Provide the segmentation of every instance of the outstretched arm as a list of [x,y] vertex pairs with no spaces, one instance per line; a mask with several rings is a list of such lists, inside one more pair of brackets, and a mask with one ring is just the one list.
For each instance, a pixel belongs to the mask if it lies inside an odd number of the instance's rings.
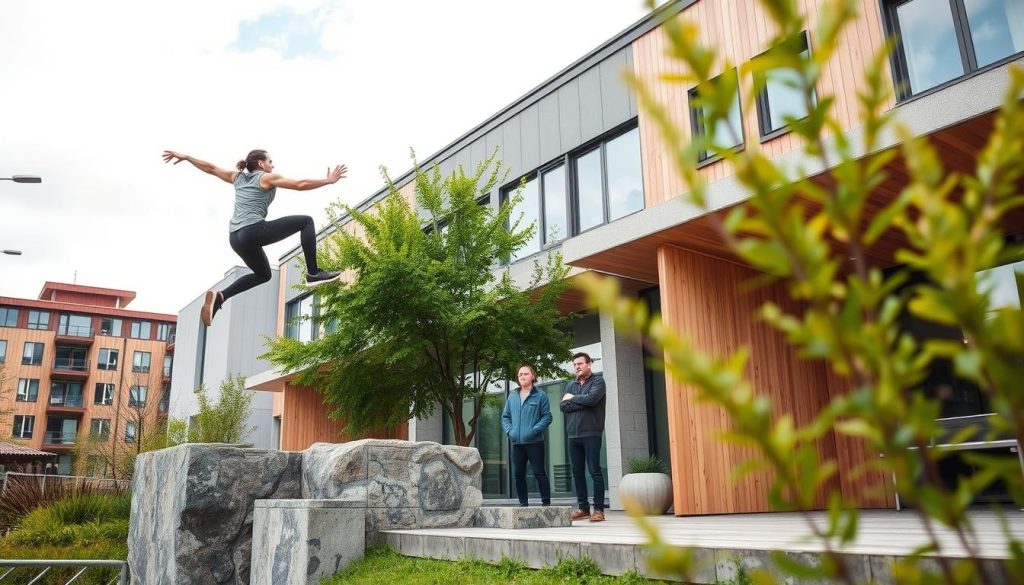
[[329,169],[326,178],[322,179],[311,179],[295,180],[286,178],[277,173],[267,174],[260,177],[260,184],[263,189],[268,189],[272,187],[280,187],[286,189],[297,190],[302,191],[315,189],[338,182],[342,178],[344,178],[347,172],[347,167],[344,165],[337,165],[333,169]]
[[173,162],[175,165],[183,161],[187,161],[200,170],[207,173],[215,176],[228,183],[233,183],[235,172],[217,167],[211,163],[180,153],[173,151],[165,150],[162,155],[165,162]]

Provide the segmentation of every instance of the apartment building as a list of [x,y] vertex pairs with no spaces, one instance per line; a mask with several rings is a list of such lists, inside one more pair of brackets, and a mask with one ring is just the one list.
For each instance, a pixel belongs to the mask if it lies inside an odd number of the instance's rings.
[[[668,3],[565,68],[526,95],[464,133],[421,164],[449,172],[461,165],[470,170],[496,148],[510,171],[509,181],[482,199],[496,207],[525,179],[524,200],[519,211],[539,225],[538,235],[509,266],[496,267],[524,280],[537,256],[559,250],[576,274],[591,271],[618,278],[625,292],[645,302],[704,351],[724,355],[744,345],[752,348],[749,367],[755,390],[801,424],[830,398],[849,391],[848,383],[817,363],[798,360],[779,334],[754,318],[754,308],[766,299],[789,304],[785,289],[777,285],[760,288],[755,298],[743,285],[759,273],[734,255],[716,237],[712,222],[749,197],[723,160],[702,159],[698,170],[708,182],[713,211],[699,210],[681,200],[685,187],[670,163],[669,149],[621,75],[628,71],[646,83],[686,139],[702,131],[691,88],[661,81],[680,66],[666,57],[665,21],[677,18],[697,25],[702,42],[714,45],[732,64],[743,64],[770,48],[771,22],[757,3],[684,0]],[[1019,0],[866,0],[821,77],[818,95],[833,95],[844,135],[857,146],[863,133],[856,94],[869,61],[888,36],[900,35],[888,74],[896,95],[887,108],[897,120],[937,145],[944,167],[968,173],[993,126],[994,114],[1008,85],[1010,67],[1024,64],[1024,3]],[[617,331],[611,320],[566,297],[565,310],[578,312],[575,347],[593,355],[608,388],[604,462],[612,507],[618,507],[615,492],[629,458],[654,452],[671,462],[676,515],[767,511],[768,473],[755,473],[733,483],[729,471],[751,452],[717,440],[728,423],[721,411],[691,401],[689,389],[646,365],[644,349]],[[781,84],[769,82],[755,104],[737,104],[729,121],[738,148],[757,149],[827,187],[824,165],[806,158],[797,139],[787,132],[784,117],[802,113]],[[337,429],[313,389],[295,386],[289,374],[270,370],[250,378],[250,388],[275,392],[274,415],[282,420],[281,449],[301,449],[316,441],[338,441]],[[888,478],[872,473],[856,476],[849,470],[876,456],[854,439],[831,433],[822,442],[822,456],[840,463],[837,485],[848,499],[863,507],[887,507],[895,504]],[[315,311],[315,297],[292,287],[300,278],[297,249],[282,257],[276,334],[310,340],[319,332],[292,324],[292,318]],[[507,447],[495,412],[485,412],[476,441],[485,462],[484,493],[489,498],[511,498]],[[929,392],[951,387],[942,416],[949,420],[985,414],[989,408],[979,391],[938,370],[925,384]],[[555,496],[570,496],[572,487],[558,414],[548,436],[548,464]],[[413,420],[400,432],[412,440],[450,441],[449,422],[440,414],[429,420]],[[908,182],[899,157],[891,163],[889,179],[874,190],[872,208],[879,209]],[[797,3],[808,18],[802,50],[814,52],[820,2],[804,0]],[[871,267],[893,268],[895,240],[885,237],[866,254]],[[541,386],[556,403],[566,382],[548,379]],[[400,192],[412,199],[412,171],[395,179]],[[1013,278],[1001,279],[1007,298],[1022,298]],[[383,188],[358,206],[369,210],[387,194]],[[896,137],[883,137],[882,149],[899,146]],[[1024,232],[1024,225],[1006,225],[1007,233]],[[997,267],[1012,276],[1021,266]],[[740,78],[740,88],[752,87],[752,79]],[[343,218],[341,230],[356,229]]]
[[[127,310],[136,293],[128,291],[46,281],[36,300],[0,296],[0,363],[5,368],[6,386],[0,397],[0,408],[13,410],[12,427],[2,431],[30,447],[58,455],[57,469],[39,470],[69,475],[74,469],[73,450],[87,435],[95,441],[137,443],[167,414],[174,350],[176,320],[175,315]],[[100,464],[84,471],[100,476],[110,471]]]

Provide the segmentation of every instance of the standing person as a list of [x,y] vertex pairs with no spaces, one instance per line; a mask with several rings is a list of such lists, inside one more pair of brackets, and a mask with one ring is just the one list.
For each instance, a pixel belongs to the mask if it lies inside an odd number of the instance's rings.
[[[605,521],[604,506],[604,479],[600,464],[600,452],[605,420],[605,403],[606,387],[603,378],[592,375],[592,358],[586,353],[580,352],[573,355],[572,360],[577,376],[575,380],[569,383],[560,403],[560,408],[564,415],[568,441],[568,447],[578,503],[578,509],[572,513],[572,521],[589,518],[591,522]],[[585,474],[585,465],[589,470],[594,486],[593,515],[588,500],[588,490]]]
[[274,165],[266,150],[251,150],[245,159],[238,162],[234,171],[223,169],[205,161],[178,152],[165,150],[162,155],[165,162],[177,164],[185,160],[201,170],[235,186],[235,205],[229,228],[229,245],[253,272],[241,277],[222,291],[209,290],[206,294],[201,312],[201,320],[209,328],[215,315],[229,298],[270,280],[272,275],[269,263],[263,247],[282,240],[295,233],[299,233],[307,268],[306,284],[311,287],[338,280],[341,273],[323,271],[318,266],[316,258],[316,233],[313,220],[310,216],[291,215],[266,222],[269,205],[274,199],[277,187],[300,191],[311,190],[335,183],[346,175],[346,165],[338,165],[329,170],[325,179],[292,180],[273,172]]
[[542,505],[550,506],[550,483],[546,472],[544,432],[552,421],[549,399],[545,393],[534,386],[538,376],[533,366],[525,363],[518,371],[519,388],[508,396],[502,415],[502,426],[505,433],[511,440],[513,473],[517,495],[521,506],[528,506],[528,494],[526,484],[526,463],[529,462],[540,491]]

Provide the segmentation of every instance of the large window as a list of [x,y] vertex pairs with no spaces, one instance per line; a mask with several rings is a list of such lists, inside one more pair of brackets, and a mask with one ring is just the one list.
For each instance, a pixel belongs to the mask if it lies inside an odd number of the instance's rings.
[[16,396],[16,402],[36,402],[38,397],[39,379],[25,379],[23,378],[18,381]]
[[138,373],[149,373],[151,364],[151,352],[134,351],[133,356],[133,364],[132,371]]
[[7,346],[7,340],[0,340],[0,364],[4,364],[6,360]]
[[[636,127],[623,131],[619,131],[522,178],[522,202],[511,211],[512,221],[521,217],[520,228],[535,224],[536,234],[517,253],[513,261],[533,254],[571,236],[643,209],[644,205],[640,150],[639,131]],[[507,201],[519,186],[518,182],[502,190],[502,202]]]
[[133,421],[128,421],[125,425],[125,435],[124,439],[126,443],[135,443],[137,439],[137,423]]
[[[759,88],[762,82],[765,88],[759,92],[757,102],[760,133],[762,137],[771,136],[784,130],[788,124],[787,120],[796,120],[806,117],[808,112],[802,78],[797,71],[791,68],[774,68],[764,72],[758,84]],[[806,34],[801,34],[798,38],[776,49],[805,58],[810,54]]]
[[89,315],[69,314],[61,314],[59,322],[58,335],[80,337],[92,337],[93,333],[92,326],[92,319]]
[[50,317],[50,313],[47,311],[29,310],[28,316],[27,327],[29,329],[42,330],[47,330],[49,327]]
[[0,327],[16,327],[18,318],[18,309],[10,307],[0,307]]
[[51,382],[50,402],[50,406],[55,406],[79,408],[83,407],[83,396],[81,383],[75,382]]
[[99,352],[99,362],[98,360],[97,368],[101,370],[116,370],[118,365],[119,351],[118,349],[101,348]]
[[311,341],[317,337],[313,319],[316,313],[315,295],[310,294],[289,303],[286,308],[286,337],[304,342]]
[[[710,128],[707,120],[709,113],[709,107],[703,103],[700,87],[692,88],[689,93],[690,111],[692,133],[694,137],[712,137],[711,145],[718,149],[731,149],[741,147],[744,143],[744,137],[738,85],[726,116],[717,120],[714,128]],[[697,158],[702,162],[716,159],[715,151],[710,150],[702,150]],[[733,70],[725,74],[735,78],[737,72]]]
[[122,320],[117,318],[105,317],[101,319],[100,335],[117,337],[121,337],[122,327]]
[[900,39],[893,57],[893,68],[901,100],[915,95],[1024,51],[1024,3],[1019,0],[889,0],[886,4],[886,21],[888,32]]
[[112,405],[115,389],[115,385],[112,383],[95,383],[94,400],[94,404],[99,405]]
[[165,355],[163,363],[163,368],[162,375],[166,378],[171,376],[172,369],[173,363],[173,357],[170,355]]
[[31,439],[34,431],[34,415],[14,415],[12,436],[15,438],[26,439]]
[[25,342],[22,360],[22,365],[42,365],[43,358],[44,344],[39,342]]
[[131,321],[130,337],[137,339],[151,339],[151,322],[147,321]]

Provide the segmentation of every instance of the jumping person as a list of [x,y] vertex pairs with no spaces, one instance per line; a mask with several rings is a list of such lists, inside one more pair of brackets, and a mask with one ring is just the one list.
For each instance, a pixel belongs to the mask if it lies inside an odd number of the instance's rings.
[[310,216],[291,215],[266,222],[268,207],[274,199],[277,187],[300,191],[311,190],[335,183],[346,176],[346,165],[338,165],[329,170],[325,179],[292,180],[273,172],[274,164],[266,150],[251,150],[245,159],[238,162],[234,171],[223,169],[205,161],[173,151],[165,150],[162,155],[165,162],[177,164],[185,160],[202,171],[234,185],[235,191],[234,212],[230,222],[229,242],[232,248],[252,271],[221,291],[210,290],[206,293],[201,313],[203,325],[210,326],[215,315],[229,298],[270,280],[272,273],[263,247],[280,241],[298,231],[307,268],[306,285],[312,287],[340,279],[340,273],[321,270],[316,261],[316,233],[313,220]]

